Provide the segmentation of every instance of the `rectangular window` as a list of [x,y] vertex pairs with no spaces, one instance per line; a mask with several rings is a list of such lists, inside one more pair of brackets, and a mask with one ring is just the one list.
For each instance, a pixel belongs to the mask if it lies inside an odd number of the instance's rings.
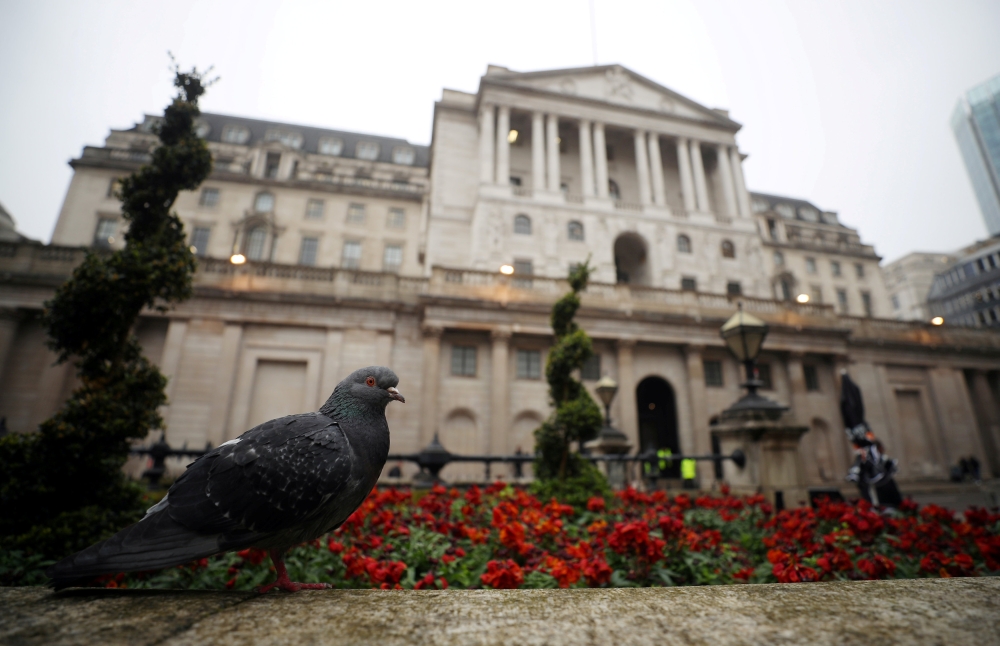
[[348,223],[360,224],[365,222],[366,214],[366,209],[364,204],[356,203],[352,203],[348,205],[347,218]]
[[716,387],[720,387],[724,385],[721,361],[715,360],[703,360],[703,366],[706,386]]
[[873,317],[872,307],[872,303],[871,296],[869,292],[861,292],[861,298],[864,312],[866,317]]
[[778,240],[778,233],[776,221],[773,219],[767,219],[767,223],[768,231],[770,239],[774,240]]
[[681,282],[681,289],[685,291],[697,291],[697,285],[695,277],[682,277]]
[[387,224],[387,228],[400,229],[406,228],[406,219],[405,210],[400,208],[390,208],[388,213]]
[[841,265],[839,261],[831,261],[831,272],[833,276],[838,277],[842,275]]
[[306,216],[307,219],[322,219],[324,214],[324,201],[320,199],[309,199],[307,203]]
[[837,300],[840,311],[843,315],[848,313],[848,305],[847,294],[846,290],[838,289],[837,292]]
[[860,263],[855,263],[855,270],[857,278],[864,278],[865,276],[864,265]]
[[817,267],[815,259],[816,258],[808,257],[805,259],[806,265],[806,269],[807,273],[812,274],[817,274]]
[[356,269],[360,267],[361,253],[361,243],[358,241],[348,241],[344,243],[343,252],[342,267],[349,269]]
[[595,353],[589,358],[585,362],[581,368],[581,378],[585,380],[591,380],[595,381],[601,378],[601,359],[600,355]]
[[117,230],[117,220],[112,218],[100,218],[95,231],[94,242],[96,246],[107,246],[114,243]]
[[265,177],[273,179],[277,179],[280,162],[280,153],[269,152],[266,156],[265,165]]
[[324,137],[319,140],[318,150],[320,154],[326,155],[337,156],[341,154],[343,147],[343,140],[338,138]]
[[211,231],[210,227],[195,227],[192,233],[190,243],[193,252],[196,256],[203,257],[207,254],[207,248]]
[[773,255],[773,259],[774,265],[779,266],[779,267],[784,265],[784,258],[783,253],[779,251],[775,251]]
[[821,285],[810,285],[810,298],[814,303],[819,304],[823,303],[822,290]]
[[761,363],[757,365],[758,371],[758,377],[762,384],[761,389],[766,390],[773,390],[772,376],[771,369],[771,365],[767,363]]
[[302,265],[311,266],[315,266],[316,262],[319,242],[318,238],[312,237],[303,237],[301,245],[299,263]]
[[379,157],[380,148],[379,144],[372,142],[358,142],[356,146],[355,153],[356,158],[366,160],[375,160]]
[[742,295],[741,283],[738,281],[728,281],[727,284],[727,294],[731,296],[737,296]]
[[521,288],[530,289],[533,283],[530,277],[533,273],[533,264],[531,260],[520,259],[513,262],[514,271],[513,286]]
[[509,182],[511,186],[522,186],[522,181],[521,177],[517,176],[510,176],[509,178]]
[[402,264],[403,256],[403,249],[401,245],[387,245],[384,249],[383,270],[387,272],[397,272]]
[[816,365],[806,364],[803,367],[804,376],[806,384],[807,391],[820,391],[817,367]]
[[200,195],[199,201],[199,205],[208,208],[216,207],[218,203],[220,193],[218,188],[203,188]]
[[111,198],[115,198],[117,193],[120,188],[121,179],[116,177],[111,179],[108,186],[106,197]]
[[518,379],[540,379],[541,375],[541,352],[538,350],[522,350],[518,349],[516,353],[516,373]]
[[453,346],[451,354],[451,374],[455,376],[463,376],[476,377],[476,347],[472,346]]

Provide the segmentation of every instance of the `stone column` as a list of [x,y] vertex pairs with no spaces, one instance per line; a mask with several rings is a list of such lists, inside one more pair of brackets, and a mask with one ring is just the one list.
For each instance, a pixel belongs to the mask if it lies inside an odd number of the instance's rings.
[[648,143],[653,195],[653,202],[658,206],[666,206],[666,201],[665,188],[661,154],[659,140],[659,135],[651,132],[648,137]]
[[495,455],[502,455],[510,453],[507,443],[510,431],[508,418],[509,414],[509,377],[508,372],[511,329],[504,327],[499,327],[491,331],[492,346],[491,365],[492,369],[490,437],[488,447],[488,452]]
[[992,392],[985,371],[975,370],[970,373],[969,387],[971,398],[976,415],[983,447],[987,463],[980,465],[985,476],[992,472],[993,477],[1000,477],[1000,405],[995,398]]
[[323,371],[321,395],[324,399],[329,397],[340,380],[341,349],[344,335],[341,329],[330,328],[326,330],[326,335],[323,360]]
[[739,209],[739,213],[741,217],[751,217],[752,211],[749,195],[745,185],[744,176],[742,170],[742,160],[739,152],[736,146],[729,147],[730,159],[730,163],[732,171],[736,193],[736,199]]
[[2,379],[7,358],[15,340],[20,319],[20,314],[16,308],[0,308],[0,379]]
[[220,354],[213,389],[212,403],[209,414],[209,426],[206,433],[206,439],[214,446],[219,446],[222,442],[236,437],[247,429],[242,426],[248,412],[244,411],[235,420],[231,419],[231,411],[241,347],[243,327],[240,323],[226,323],[223,329]]
[[787,360],[787,368],[789,384],[791,412],[797,423],[808,426],[810,422],[808,413],[809,409],[806,402],[806,398],[808,393],[805,381],[803,363],[803,354],[799,352],[791,352]]
[[608,178],[607,157],[607,150],[604,123],[594,123],[593,130],[595,161],[595,175],[596,193],[598,197],[607,198],[609,195]]
[[649,163],[647,158],[646,141],[646,131],[636,130],[634,134],[635,160],[637,171],[639,191],[639,202],[645,206],[650,203],[650,188]]
[[634,364],[634,350],[636,343],[635,339],[625,338],[617,340],[618,379],[619,388],[617,397],[620,415],[619,426],[639,453],[646,449],[639,444],[638,421],[636,403]]
[[585,197],[592,197],[594,194],[593,160],[592,155],[590,121],[581,120],[579,124],[582,195]]
[[697,204],[697,210],[701,212],[709,212],[710,208],[706,183],[704,165],[701,152],[701,142],[692,139],[690,143],[691,160]]
[[170,319],[168,325],[160,365],[161,371],[168,380],[165,392],[169,405],[176,383],[176,379],[184,341],[188,327],[188,321],[179,319]]
[[544,114],[535,111],[532,115],[532,191],[542,191],[546,189],[545,153]]
[[479,151],[480,173],[480,182],[489,184],[494,182],[494,131],[495,105],[483,105],[480,109],[480,132]]
[[29,428],[34,429],[39,424],[53,415],[65,400],[64,394],[67,386],[67,380],[71,379],[73,374],[73,365],[71,361],[57,363],[58,354],[45,348],[45,362],[35,389],[36,398],[32,407],[32,419]]
[[739,216],[733,180],[729,162],[728,146],[722,145],[717,145],[717,151],[718,164],[717,167],[723,189],[723,193],[726,209],[726,215],[733,217]]
[[688,140],[684,138],[677,138],[676,145],[682,194],[685,212],[692,212],[696,210],[696,202],[692,176]]
[[441,339],[443,328],[435,326],[424,327],[423,364],[421,415],[420,450],[430,443],[437,429],[438,419],[438,399],[440,375],[439,370]]
[[[688,388],[689,390],[690,424],[688,434],[681,433],[681,454],[711,454],[711,440],[708,425],[708,416],[703,357],[704,345],[687,345],[685,349]],[[714,478],[714,468],[712,463],[697,462],[699,485],[705,489]]]
[[548,190],[554,192],[560,192],[560,165],[558,116],[550,113],[547,117],[547,130],[546,134],[547,154],[547,162]]
[[507,106],[500,106],[498,110],[496,136],[496,184],[502,186],[510,186],[510,176],[509,153],[510,146],[508,138],[510,127],[510,108]]

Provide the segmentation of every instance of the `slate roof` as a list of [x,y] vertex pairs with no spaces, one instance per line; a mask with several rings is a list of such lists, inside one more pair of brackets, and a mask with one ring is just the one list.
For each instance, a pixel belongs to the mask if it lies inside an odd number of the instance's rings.
[[801,207],[812,209],[816,212],[823,223],[837,225],[843,228],[850,228],[837,221],[829,221],[825,211],[806,200],[784,196],[773,195],[756,192],[750,192],[752,198],[766,201],[769,205],[769,209],[773,211],[778,204],[785,204],[793,208],[796,214],[795,219],[804,219],[798,214]]
[[[379,144],[378,162],[391,163],[393,150],[399,146],[405,146],[413,149],[415,154],[413,167],[429,167],[429,146],[413,144],[404,139],[277,122],[211,113],[202,113],[197,122],[209,124],[210,130],[205,137],[207,141],[221,143],[223,128],[229,124],[243,126],[249,130],[251,138],[243,145],[251,145],[264,141],[267,130],[276,129],[302,134],[304,143],[299,150],[311,153],[319,153],[319,140],[324,137],[335,137],[343,140],[344,144],[339,158],[355,158],[356,144],[360,142],[371,142]],[[143,124],[138,124],[131,130],[140,130]],[[147,122],[159,116],[147,116]]]

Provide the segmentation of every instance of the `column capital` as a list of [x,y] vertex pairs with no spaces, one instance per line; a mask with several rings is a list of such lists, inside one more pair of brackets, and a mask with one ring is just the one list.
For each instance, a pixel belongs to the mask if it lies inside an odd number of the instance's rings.
[[689,343],[682,346],[685,352],[690,355],[700,355],[706,350],[706,345],[702,343]]
[[616,345],[619,350],[630,350],[634,348],[638,340],[634,337],[628,336],[624,336],[616,340]]
[[428,324],[422,325],[422,333],[424,337],[429,339],[432,338],[440,339],[443,334],[444,329],[442,325]]
[[491,338],[494,342],[505,341],[509,341],[512,336],[512,329],[508,326],[499,326],[491,329],[490,334]]

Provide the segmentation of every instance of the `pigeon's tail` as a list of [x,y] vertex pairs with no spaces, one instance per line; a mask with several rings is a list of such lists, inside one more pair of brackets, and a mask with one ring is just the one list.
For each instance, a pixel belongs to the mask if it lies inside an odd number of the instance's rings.
[[139,522],[124,529],[108,539],[85,549],[52,565],[45,571],[57,590],[85,582],[99,575],[141,570],[152,570],[181,564],[220,552],[220,536],[199,534],[174,521],[164,509],[150,514]]

